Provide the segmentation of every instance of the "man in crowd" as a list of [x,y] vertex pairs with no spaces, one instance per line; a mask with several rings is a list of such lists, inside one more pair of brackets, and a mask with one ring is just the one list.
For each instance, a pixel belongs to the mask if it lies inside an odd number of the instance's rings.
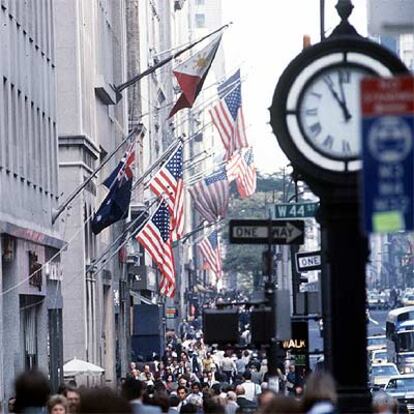
[[261,387],[257,384],[251,381],[251,372],[248,370],[246,370],[243,375],[244,381],[241,385],[242,385],[244,390],[245,390],[245,398],[251,401],[256,401],[258,396],[261,392]]

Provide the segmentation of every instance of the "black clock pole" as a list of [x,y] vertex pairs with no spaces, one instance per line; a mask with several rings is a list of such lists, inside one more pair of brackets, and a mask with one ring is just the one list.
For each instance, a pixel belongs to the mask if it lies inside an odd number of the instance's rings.
[[[368,387],[367,351],[366,288],[366,265],[369,253],[368,240],[361,227],[358,183],[361,161],[359,150],[354,148],[354,153],[349,153],[350,146],[359,137],[341,136],[339,131],[331,133],[323,124],[323,118],[317,115],[335,114],[334,110],[322,100],[324,91],[333,99],[342,118],[337,122],[354,123],[360,121],[357,108],[360,104],[348,94],[348,102],[343,89],[346,83],[348,90],[359,86],[344,80],[341,74],[349,72],[349,79],[358,79],[361,75],[384,76],[406,74],[408,69],[396,56],[378,44],[360,36],[348,20],[353,8],[351,0],[338,0],[336,7],[341,21],[326,40],[305,49],[288,65],[278,82],[270,109],[271,123],[279,144],[303,180],[320,199],[320,208],[316,217],[321,226],[322,290],[324,328],[324,350],[327,369],[335,378],[338,394],[338,409],[340,413],[371,413],[371,399]],[[336,68],[336,86],[332,86],[333,80],[318,83],[324,73],[334,73]],[[331,150],[335,139],[342,140],[342,154]],[[313,95],[312,106],[306,106],[306,96]],[[338,61],[338,56],[342,56],[342,61]]]
[[[333,374],[337,383],[338,401],[338,408],[341,413],[365,413],[371,411],[371,397],[368,387],[367,356],[366,285],[366,265],[369,254],[369,243],[361,228],[358,184],[356,180],[351,178],[348,185],[336,187],[332,193],[332,187],[327,191],[326,187],[313,186],[320,197],[320,208],[317,218],[321,226],[321,248],[323,275],[322,281],[324,324],[324,350],[326,365]],[[336,7],[342,21],[333,32],[331,38],[339,36],[360,36],[347,20],[352,12],[353,6],[350,0],[338,0]]]
[[324,350],[326,366],[333,375],[337,384],[338,398],[338,408],[340,413],[365,413],[370,412],[370,394],[368,389],[366,335],[367,337],[366,316],[365,270],[369,251],[367,237],[360,231],[359,200],[356,183],[349,187],[338,187],[332,191],[309,183],[312,189],[320,198],[320,208],[317,215],[317,219],[321,226],[321,249],[323,276],[322,281],[324,328]]

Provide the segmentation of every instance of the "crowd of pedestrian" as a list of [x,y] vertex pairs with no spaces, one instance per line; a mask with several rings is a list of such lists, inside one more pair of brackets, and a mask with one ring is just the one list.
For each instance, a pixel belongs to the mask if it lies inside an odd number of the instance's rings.
[[[220,350],[205,346],[200,331],[186,330],[178,338],[173,331],[168,333],[165,351],[162,356],[155,355],[151,361],[145,363],[136,361],[131,362],[128,376],[122,382],[116,391],[106,387],[76,387],[75,383],[63,385],[57,395],[51,395],[47,379],[39,372],[24,373],[15,382],[15,397],[9,400],[8,411],[12,413],[40,414],[120,413],[143,414],[276,414],[281,413],[336,414],[336,394],[334,380],[325,372],[317,372],[304,377],[298,374],[294,365],[290,364],[278,368],[279,385],[269,388],[267,362],[265,355],[246,349],[235,353],[233,349]],[[374,398],[373,412],[397,413],[395,403],[390,397],[385,398]]]

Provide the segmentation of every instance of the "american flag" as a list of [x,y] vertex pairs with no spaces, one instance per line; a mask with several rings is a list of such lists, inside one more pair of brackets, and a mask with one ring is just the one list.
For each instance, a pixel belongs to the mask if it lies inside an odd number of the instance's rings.
[[218,87],[218,92],[220,99],[219,103],[217,104],[209,111],[213,122],[218,131],[226,151],[226,159],[229,159],[236,149],[248,146],[245,130],[245,126],[241,102],[241,91],[240,70],[239,70]]
[[189,190],[193,200],[194,206],[199,213],[209,222],[215,222],[220,217],[225,217],[227,212],[229,196],[229,185],[226,173],[224,169],[223,169],[203,179],[198,182]]
[[183,146],[179,145],[177,149],[155,175],[151,180],[149,185],[151,189],[155,194],[164,198],[168,206],[171,215],[173,235],[173,239],[180,239],[183,233],[184,227],[184,193],[183,170]]
[[254,164],[254,160],[252,148],[251,147],[242,153],[240,163],[240,172],[236,180],[238,191],[241,197],[243,198],[251,196],[256,190],[256,169]]
[[242,167],[243,169],[242,160],[242,150],[238,150],[233,153],[231,157],[228,161],[226,165],[226,171],[229,183],[230,182],[231,182],[237,179],[237,178],[241,173]]
[[151,256],[155,263],[156,263],[161,274],[160,289],[160,294],[164,295],[168,297],[173,297],[175,293],[175,274],[174,261],[172,247],[172,240],[170,236],[170,215],[169,208],[164,200],[161,203],[136,237],[137,240]]
[[215,273],[217,278],[220,278],[222,274],[222,265],[220,247],[217,231],[215,229],[211,234],[203,239],[199,244],[199,248],[202,255],[209,269],[211,269]]

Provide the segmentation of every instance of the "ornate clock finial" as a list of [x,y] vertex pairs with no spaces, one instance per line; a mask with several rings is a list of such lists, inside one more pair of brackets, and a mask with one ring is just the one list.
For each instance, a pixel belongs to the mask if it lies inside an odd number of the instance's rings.
[[348,19],[351,14],[354,7],[351,0],[338,0],[336,6],[335,6],[340,17],[341,17],[341,21],[339,25],[332,31],[331,37],[333,37],[345,35],[350,36],[360,36],[355,29],[349,22]]
[[352,0],[338,0],[338,1],[335,7],[342,21],[347,20],[351,14],[353,10],[354,7],[351,1]]

